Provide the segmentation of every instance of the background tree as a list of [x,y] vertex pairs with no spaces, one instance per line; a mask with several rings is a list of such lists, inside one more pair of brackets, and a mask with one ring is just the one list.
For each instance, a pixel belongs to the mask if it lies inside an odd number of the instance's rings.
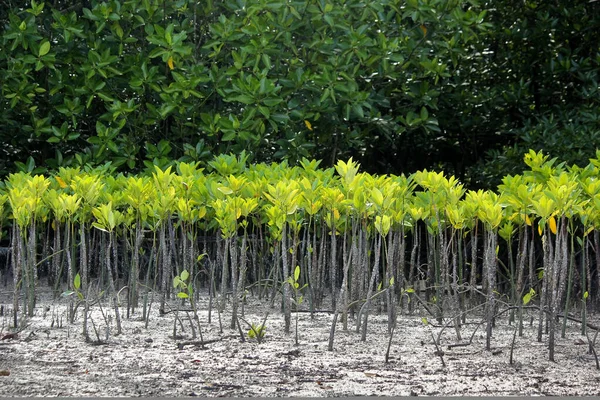
[[559,156],[567,162],[588,162],[598,142],[599,2],[577,0],[566,6],[559,3],[536,1],[385,0],[376,2],[361,0],[256,1],[240,0],[198,2],[186,0],[35,1],[1,2],[0,81],[0,137],[5,145],[0,150],[0,173],[5,174],[17,168],[31,171],[41,167],[100,165],[110,162],[114,168],[136,171],[164,167],[176,160],[204,163],[215,155],[248,149],[249,161],[288,160],[293,166],[306,156],[323,159],[325,168],[351,156],[369,172],[412,172],[422,168],[444,169],[472,187],[495,185],[506,172],[522,171],[522,155],[529,147]]
[[[487,19],[494,27],[480,43],[486,43],[475,78],[479,81],[479,109],[469,126],[478,143],[473,149],[479,151],[476,156],[479,160],[469,171],[474,185],[487,186],[498,183],[506,173],[516,174],[524,169],[523,156],[529,149],[541,150],[570,164],[585,166],[600,144],[600,107],[599,87],[600,55],[597,44],[600,39],[600,3],[577,0],[569,3],[534,1],[516,2],[512,1],[488,2],[483,7],[490,10]],[[483,158],[481,151],[488,152]]]

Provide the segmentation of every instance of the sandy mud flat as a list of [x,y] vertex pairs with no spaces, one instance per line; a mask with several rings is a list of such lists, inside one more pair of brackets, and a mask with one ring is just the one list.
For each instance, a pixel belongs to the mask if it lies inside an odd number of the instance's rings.
[[[123,334],[116,335],[114,311],[105,304],[106,321],[95,305],[92,316],[102,343],[86,343],[81,334],[82,322],[81,313],[73,325],[66,322],[68,301],[64,299],[41,301],[24,329],[14,337],[10,334],[10,299],[4,295],[0,299],[5,312],[0,321],[0,396],[295,396],[328,397],[362,395],[453,395],[501,396],[510,395],[600,395],[600,374],[586,338],[580,334],[578,324],[569,322],[566,337],[557,339],[556,362],[548,362],[547,335],[542,343],[537,343],[537,324],[526,324],[523,337],[517,337],[514,349],[514,364],[508,363],[514,329],[505,318],[498,319],[490,351],[485,350],[485,331],[480,325],[469,346],[447,347],[458,342],[455,329],[444,329],[440,337],[440,353],[435,347],[433,337],[438,337],[442,328],[432,324],[424,325],[418,312],[411,316],[399,316],[388,363],[384,362],[389,338],[385,314],[370,317],[367,341],[362,343],[355,329],[355,321],[350,320],[348,332],[337,326],[333,353],[328,350],[328,339],[333,315],[325,312],[316,314],[299,313],[299,346],[295,345],[293,323],[291,335],[285,335],[281,311],[251,297],[245,307],[244,320],[259,324],[268,311],[267,330],[263,343],[252,340],[241,341],[238,331],[229,329],[230,310],[226,308],[222,316],[223,332],[220,332],[217,313],[213,311],[211,324],[207,323],[207,299],[203,298],[199,304],[204,346],[195,343],[185,312],[181,312],[182,324],[178,324],[178,338],[173,338],[174,313],[159,316],[155,304],[147,329],[139,312],[122,320]],[[462,328],[462,343],[467,342],[481,320],[471,319]]]

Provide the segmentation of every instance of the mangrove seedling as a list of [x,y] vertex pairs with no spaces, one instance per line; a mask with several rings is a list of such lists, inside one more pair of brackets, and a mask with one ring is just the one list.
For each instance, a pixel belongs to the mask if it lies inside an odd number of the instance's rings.
[[299,308],[302,303],[304,299],[301,293],[302,290],[308,286],[308,284],[304,284],[301,288],[299,280],[301,271],[300,266],[296,266],[294,271],[294,275],[289,277],[287,281],[292,289],[293,293],[293,297],[292,301],[296,307],[295,324],[295,344],[297,347],[299,343],[298,336],[298,322]]
[[264,325],[260,325],[252,323],[250,324],[250,328],[247,333],[249,339],[256,339],[260,343],[264,337],[265,336],[267,327]]
[[[189,299],[195,321],[197,325],[200,339],[203,344],[202,330],[200,324],[196,303],[194,297],[194,293],[192,284],[187,282],[190,277],[188,270],[183,270],[179,275],[174,277],[173,282],[173,287],[180,290],[179,291],[176,296],[181,299]],[[194,338],[195,336],[195,329],[192,323],[191,326]],[[174,337],[176,336],[175,327],[174,328]],[[176,327],[176,320],[175,325]]]
[[[62,293],[62,297],[71,297],[76,294],[78,301],[71,312],[74,316],[79,305],[83,303],[84,304],[83,329],[82,333],[86,342],[90,342],[91,340],[89,336],[87,325],[90,302],[88,296],[84,295],[81,285],[81,276],[78,272],[73,279],[73,290],[67,290]],[[90,316],[96,337],[96,343],[104,343],[101,339],[94,323]],[[101,291],[97,299],[97,300],[92,303],[99,303],[105,291]],[[107,319],[101,307],[100,310],[105,320]],[[107,333],[108,331],[108,324],[107,326]]]

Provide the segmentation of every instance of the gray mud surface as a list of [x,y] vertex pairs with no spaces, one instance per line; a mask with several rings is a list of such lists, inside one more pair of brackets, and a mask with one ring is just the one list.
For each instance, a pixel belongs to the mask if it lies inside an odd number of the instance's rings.
[[[212,323],[207,323],[207,298],[199,303],[203,340],[210,342],[204,346],[186,343],[194,340],[185,312],[181,312],[183,331],[178,323],[178,339],[173,338],[174,312],[159,317],[155,302],[147,329],[139,311],[128,319],[123,317],[123,334],[116,335],[114,312],[106,303],[103,307],[109,329],[107,341],[107,325],[97,305],[93,307],[92,317],[103,343],[87,343],[81,335],[82,321],[81,311],[73,324],[67,323],[68,299],[40,301],[34,314],[15,338],[7,337],[0,341],[0,396],[294,396],[327,397],[363,395],[453,395],[501,396],[510,395],[600,395],[600,375],[585,336],[581,336],[578,323],[569,323],[566,338],[557,340],[556,362],[548,362],[547,335],[542,343],[537,343],[537,319],[532,326],[527,315],[523,337],[517,337],[513,364],[508,364],[514,328],[505,317],[498,319],[490,351],[486,351],[484,327],[475,318],[462,327],[462,341],[457,340],[456,331],[452,328],[442,331],[440,345],[443,355],[436,353],[432,335],[437,336],[443,328],[422,322],[419,310],[412,316],[399,316],[388,363],[383,362],[388,342],[386,315],[376,313],[370,317],[367,341],[362,343],[355,329],[355,321],[350,320],[348,331],[343,331],[341,322],[337,328],[333,353],[327,350],[329,333],[333,317],[331,313],[299,314],[299,346],[294,346],[294,333],[285,336],[283,317],[279,309],[269,307],[269,303],[250,298],[245,306],[244,320],[259,324],[268,311],[267,332],[262,344],[252,340],[241,341],[237,330],[229,330],[230,308],[226,308],[222,316],[223,332],[219,329],[218,314],[213,310]],[[4,314],[0,319],[0,339],[10,333],[10,297],[0,292],[0,303],[4,308]],[[472,343],[468,346],[448,348],[451,344],[467,342],[477,327]]]

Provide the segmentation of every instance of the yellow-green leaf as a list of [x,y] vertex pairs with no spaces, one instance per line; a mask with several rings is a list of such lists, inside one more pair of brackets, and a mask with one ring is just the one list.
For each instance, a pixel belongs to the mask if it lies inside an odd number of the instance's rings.
[[383,195],[381,191],[377,188],[373,188],[371,191],[371,196],[374,203],[377,207],[381,207],[383,204]]
[[180,275],[180,277],[182,281],[186,281],[189,277],[189,272],[187,270],[183,270]]
[[535,291],[532,287],[529,292],[530,293],[525,294],[523,298],[523,305],[527,305],[531,300],[532,298],[535,294]]
[[55,178],[60,187],[64,189],[65,187],[66,189],[67,185],[63,179],[57,176]]
[[49,53],[51,46],[49,42],[47,41],[45,41],[40,47],[38,55],[40,57],[42,57]]
[[230,188],[225,186],[222,186],[217,188],[219,191],[226,195],[232,194],[233,192],[234,191]]
[[552,216],[548,219],[549,227],[550,229],[553,234],[556,234],[557,230],[556,220],[555,220],[554,216]]

